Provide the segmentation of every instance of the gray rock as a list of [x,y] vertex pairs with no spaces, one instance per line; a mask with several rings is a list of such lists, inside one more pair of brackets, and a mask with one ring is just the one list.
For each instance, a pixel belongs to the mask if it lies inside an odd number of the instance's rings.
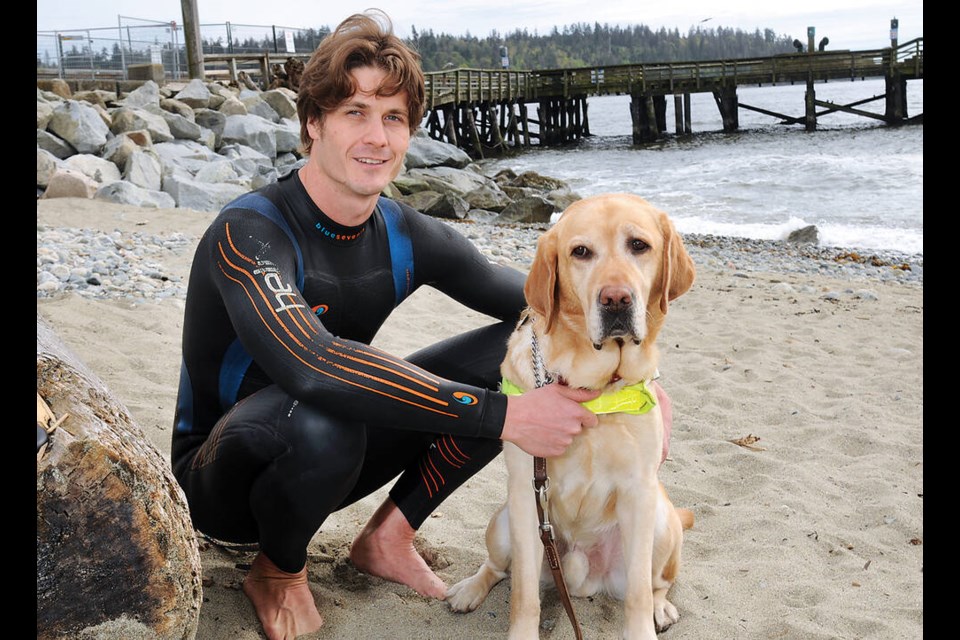
[[60,159],[65,159],[78,152],[68,143],[57,136],[45,130],[37,129],[37,143],[38,147],[50,153]]
[[545,223],[550,221],[551,216],[556,210],[555,206],[542,196],[527,196],[513,202],[504,209],[496,219],[496,223]]
[[518,175],[508,182],[510,186],[532,188],[541,191],[550,191],[567,187],[566,183],[561,180],[544,176],[532,171],[527,171]]
[[100,184],[117,181],[122,179],[120,171],[115,164],[98,156],[90,154],[78,154],[66,159],[63,164],[65,168],[82,173]]
[[307,160],[298,158],[294,153],[285,153],[283,154],[278,154],[277,158],[274,162],[274,166],[280,176],[285,175],[305,164]]
[[226,122],[227,116],[223,113],[210,109],[199,109],[195,111],[195,122],[202,127],[206,128],[214,132],[216,139],[216,147],[221,146],[222,135]]
[[291,119],[297,119],[297,109],[296,104],[297,94],[291,90],[286,88],[278,88],[263,92],[260,97],[278,114],[280,118]]
[[160,191],[162,186],[162,172],[163,166],[159,156],[153,149],[145,149],[137,147],[128,157],[124,167],[123,178],[132,184],[150,191]]
[[[106,110],[107,106],[103,94],[93,90],[87,90],[83,91],[78,91],[73,94],[73,99],[85,102],[103,109]],[[115,99],[115,94],[109,94],[114,96]]]
[[406,196],[401,196],[400,200],[417,210],[432,217],[452,219],[464,219],[470,209],[469,205],[463,198],[451,193],[440,193],[432,191],[422,191]]
[[215,134],[212,130],[201,127],[201,131],[200,136],[197,140],[198,143],[214,151],[215,151],[217,147]]
[[[174,137],[164,116],[149,111],[143,108],[133,108],[124,106],[113,112],[113,120],[111,128],[112,133],[116,135],[126,132],[141,130],[148,131],[154,143],[159,143],[173,141]],[[159,110],[159,106],[155,107]]]
[[461,197],[465,197],[468,193],[492,182],[491,179],[471,171],[449,167],[440,166],[427,168],[411,169],[406,173],[410,177],[423,180],[429,184],[432,190],[444,193],[452,192]]
[[468,154],[456,146],[430,138],[424,129],[419,129],[416,134],[411,138],[410,143],[406,156],[406,165],[408,169],[442,166],[461,168],[467,167],[472,161]]
[[225,145],[232,143],[238,143],[252,148],[272,159],[277,157],[276,128],[272,123],[254,115],[234,115],[227,118],[222,138]]
[[37,100],[37,129],[41,130],[45,130],[49,121],[53,117],[54,108],[51,104],[45,101]]
[[226,183],[215,184],[198,182],[188,179],[177,179],[170,177],[165,177],[163,184],[163,191],[171,195],[179,207],[193,209],[198,211],[217,212],[229,202],[250,190],[249,186]]
[[50,179],[57,169],[62,166],[63,161],[44,149],[41,149],[38,145],[37,152],[37,187],[47,187]]
[[582,197],[565,186],[562,188],[552,190],[546,193],[544,197],[554,205],[556,211],[563,211],[576,201],[582,199]]
[[228,158],[233,164],[239,175],[251,177],[256,175],[265,174],[274,168],[273,163],[273,159],[253,148],[240,144],[232,144],[221,147],[220,152],[220,156]]
[[149,108],[150,112],[163,118],[167,125],[174,139],[193,140],[198,140],[201,132],[201,127],[191,118],[187,118],[182,115],[165,110],[159,107],[154,108]]
[[809,225],[790,232],[787,236],[786,240],[788,243],[799,244],[818,244],[819,240],[819,231],[815,225]]
[[274,123],[280,122],[280,115],[262,98],[260,94],[253,94],[241,100],[246,108],[248,115],[254,115]]
[[232,182],[236,183],[240,177],[235,168],[233,162],[225,158],[223,160],[206,164],[195,174],[195,179],[199,182],[217,183]]
[[269,184],[277,182],[279,175],[278,171],[274,168],[270,169],[253,176],[250,180],[249,185],[249,189],[258,189]]
[[127,94],[125,98],[121,101],[123,105],[129,108],[141,108],[149,105],[159,107],[161,97],[159,87],[156,82],[149,80],[139,87]]
[[165,111],[179,115],[191,121],[195,121],[195,111],[187,104],[173,98],[162,98],[159,107]]
[[496,212],[500,212],[513,201],[494,183],[490,183],[466,194],[465,199],[472,208]]
[[204,82],[198,79],[192,79],[184,88],[175,95],[175,99],[184,103],[195,109],[200,108],[207,108],[210,102],[211,94]]
[[75,197],[91,199],[100,185],[95,180],[78,171],[62,168],[58,168],[50,177],[43,198]]
[[[231,87],[224,86],[223,84],[214,82],[206,84],[207,88],[211,95],[211,102],[215,97],[221,101],[230,98],[237,98],[239,91]],[[212,104],[209,108],[213,109],[218,108]]]
[[408,195],[418,192],[431,190],[431,185],[425,180],[413,177],[406,173],[401,173],[394,179],[393,184],[401,194]]
[[130,182],[124,181],[119,181],[102,185],[94,194],[94,199],[141,207],[156,208],[173,208],[177,205],[172,196],[159,190],[151,190],[140,187]]
[[133,132],[125,132],[115,136],[108,141],[101,152],[101,157],[112,162],[122,171],[126,165],[128,159],[133,153],[139,149],[152,146],[152,139],[149,133],[145,130],[140,130]]
[[72,100],[66,100],[55,107],[54,112],[47,124],[47,129],[70,144],[80,153],[97,153],[103,146],[107,140],[110,131],[96,109],[88,104]]
[[276,125],[275,133],[277,154],[299,151],[300,146],[300,127],[298,121],[289,119],[282,119]]
[[[187,164],[186,161],[193,160],[204,162],[219,159],[218,154],[205,146],[193,141],[178,140],[154,144],[153,149],[158,153],[161,159],[165,164],[169,162],[175,164],[180,163]],[[194,172],[200,167],[198,166],[192,171]]]
[[226,116],[239,115],[247,115],[247,108],[240,100],[234,97],[231,97],[224,100],[222,104],[217,107],[217,110]]

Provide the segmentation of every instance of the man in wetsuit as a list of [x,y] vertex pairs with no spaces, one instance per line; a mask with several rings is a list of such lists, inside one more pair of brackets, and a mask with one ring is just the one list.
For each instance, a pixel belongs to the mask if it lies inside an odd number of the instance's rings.
[[[320,45],[303,73],[297,103],[307,164],[273,184],[227,204],[201,239],[191,271],[183,327],[183,360],[172,444],[173,470],[187,497],[194,527],[224,542],[258,543],[260,551],[242,585],[270,639],[289,638],[318,629],[323,622],[307,583],[306,548],[329,514],[367,496],[399,475],[388,496],[355,539],[349,557],[359,570],[407,585],[426,596],[444,599],[447,587],[412,547],[416,530],[447,496],[498,454],[505,440],[536,456],[559,456],[582,429],[596,425],[596,417],[580,405],[598,394],[553,384],[512,398],[495,392],[507,339],[523,306],[523,273],[489,263],[468,240],[441,222],[379,196],[396,176],[423,114],[424,80],[417,56],[392,34],[386,16],[362,14],[349,17]],[[379,328],[399,301],[426,283],[499,322],[435,344],[403,360],[368,346]]]
[[[321,43],[303,73],[297,103],[307,164],[274,184],[240,198],[223,209],[200,240],[190,275],[183,330],[183,361],[172,445],[172,467],[186,494],[195,528],[215,538],[236,543],[258,543],[260,550],[243,584],[269,639],[290,638],[319,629],[323,621],[307,584],[306,548],[328,515],[372,493],[399,475],[387,498],[354,541],[349,557],[359,570],[410,586],[422,595],[443,599],[447,588],[412,547],[416,530],[446,497],[497,455],[506,440],[537,456],[559,455],[582,429],[596,424],[596,417],[579,404],[598,394],[553,384],[513,398],[495,392],[506,341],[524,304],[522,273],[489,263],[465,238],[445,224],[378,195],[398,174],[411,136],[423,117],[424,80],[417,56],[392,34],[387,17],[361,13],[347,19]],[[430,346],[404,360],[367,346],[394,307],[423,283],[500,322]]]

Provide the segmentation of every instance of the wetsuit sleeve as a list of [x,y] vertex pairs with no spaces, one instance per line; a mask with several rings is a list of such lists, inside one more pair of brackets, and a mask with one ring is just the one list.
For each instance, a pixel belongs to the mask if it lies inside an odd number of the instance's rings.
[[518,270],[491,262],[472,242],[447,224],[420,213],[412,212],[411,223],[418,283],[432,286],[472,309],[500,320],[516,322],[525,305],[523,289],[526,276]]
[[296,284],[296,253],[292,241],[275,223],[250,210],[232,209],[220,214],[209,231],[209,259],[212,277],[239,340],[263,371],[292,397],[348,419],[458,435],[500,437],[506,411],[506,397],[493,392],[439,378],[403,360],[359,342],[341,339],[328,332],[305,302]]

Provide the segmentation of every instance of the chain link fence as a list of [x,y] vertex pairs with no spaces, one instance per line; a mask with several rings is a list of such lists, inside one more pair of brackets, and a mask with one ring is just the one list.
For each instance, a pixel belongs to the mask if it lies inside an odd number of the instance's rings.
[[[77,30],[37,31],[37,79],[55,78],[85,80],[127,80],[130,65],[149,64],[162,64],[167,80],[177,81],[189,78],[183,26],[175,21],[163,22],[118,16],[118,26]],[[200,32],[203,54],[271,53],[276,54],[310,54],[328,32],[329,28],[305,29],[271,25],[228,24],[200,24]]]

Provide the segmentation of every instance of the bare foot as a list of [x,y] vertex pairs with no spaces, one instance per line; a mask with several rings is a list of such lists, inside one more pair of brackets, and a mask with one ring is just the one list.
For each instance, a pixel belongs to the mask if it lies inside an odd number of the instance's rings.
[[307,583],[307,567],[296,573],[288,573],[281,570],[261,551],[254,560],[243,584],[243,591],[252,603],[268,639],[273,640],[292,640],[298,636],[318,630],[323,625],[323,619],[317,608],[312,594]]
[[362,572],[405,585],[415,590],[421,595],[442,600],[446,598],[447,586],[429,567],[414,547],[413,543],[416,532],[410,525],[392,500],[388,497],[372,517],[354,541],[350,553],[351,562]]

